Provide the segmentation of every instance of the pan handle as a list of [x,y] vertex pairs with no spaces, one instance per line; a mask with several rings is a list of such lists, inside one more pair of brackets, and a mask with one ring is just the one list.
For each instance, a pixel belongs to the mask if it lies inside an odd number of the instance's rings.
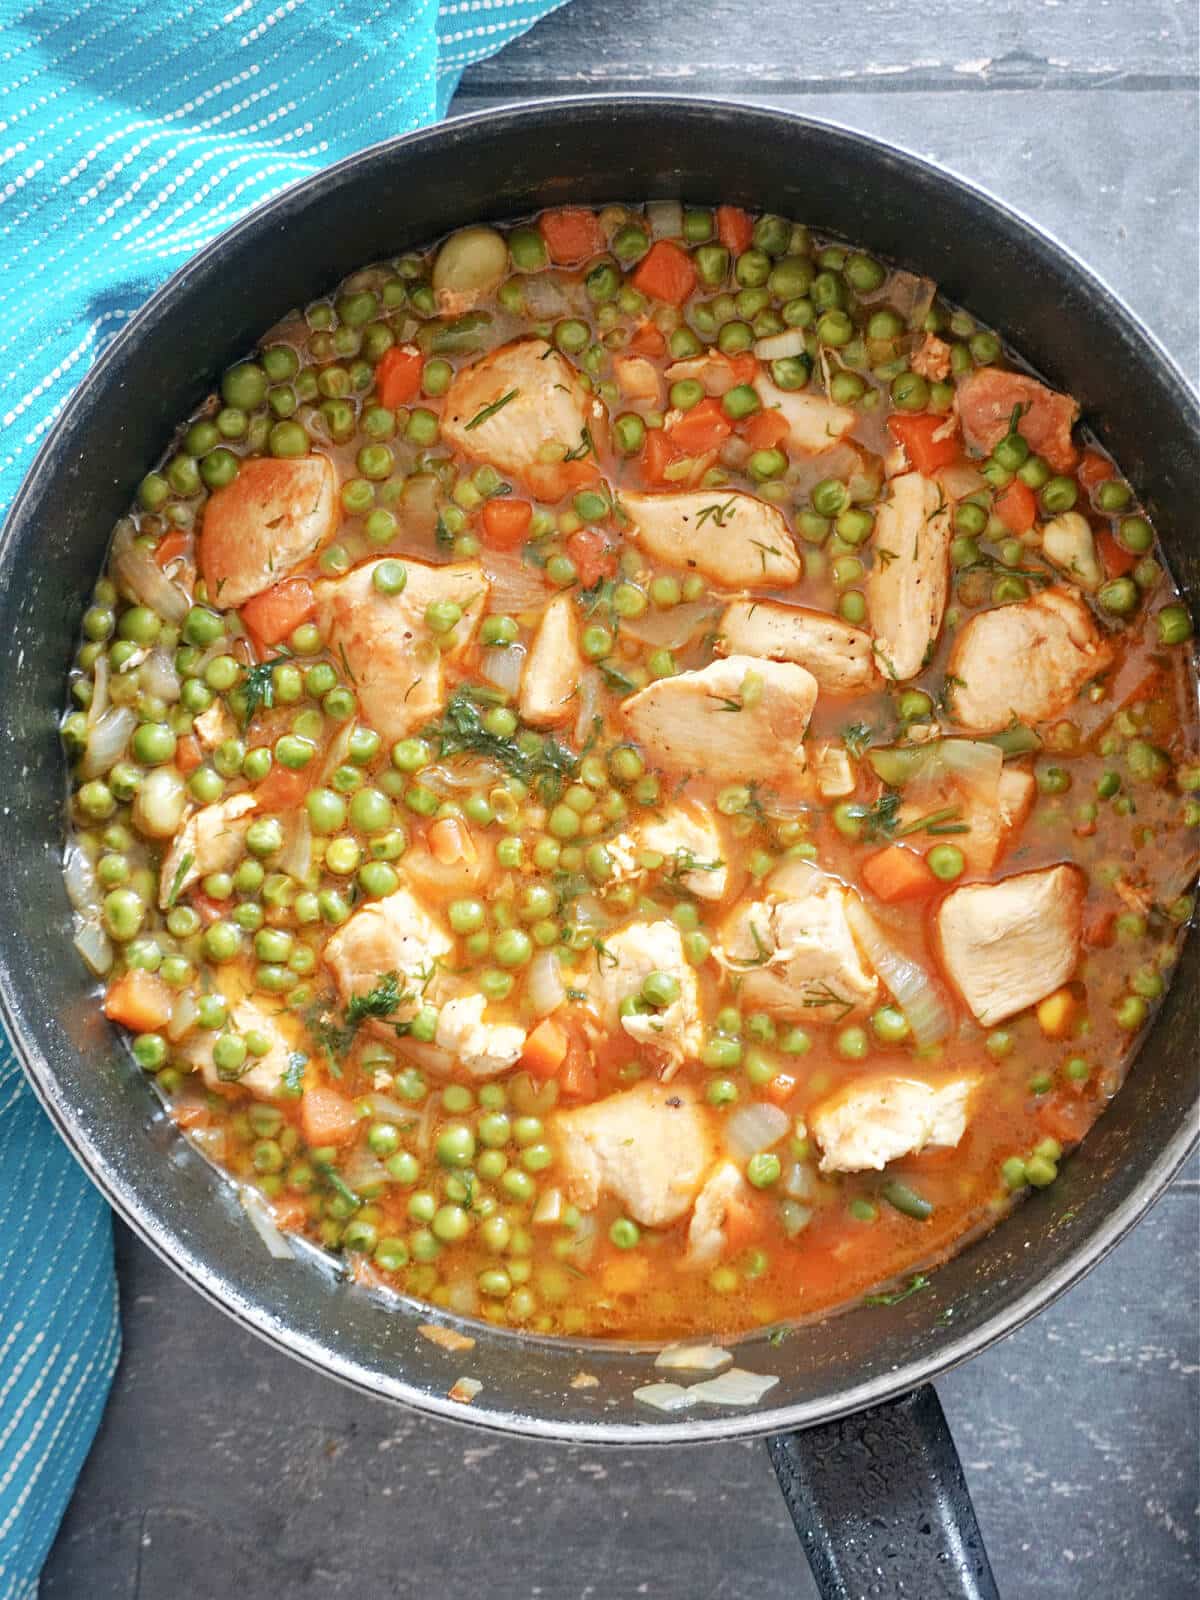
[[934,1388],[927,1384],[897,1400],[857,1412],[836,1422],[770,1438],[766,1443],[784,1498],[809,1560],[822,1600],[862,1600],[869,1595],[888,1597],[911,1594],[925,1600],[1000,1600],[955,1446]]

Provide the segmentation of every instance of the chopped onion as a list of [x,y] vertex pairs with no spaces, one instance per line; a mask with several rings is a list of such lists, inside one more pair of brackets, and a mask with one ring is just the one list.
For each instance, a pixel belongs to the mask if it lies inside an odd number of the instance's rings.
[[564,1204],[562,1192],[559,1188],[552,1188],[542,1192],[537,1201],[532,1216],[532,1222],[536,1225],[554,1225],[560,1221]]
[[789,1164],[785,1174],[783,1184],[784,1193],[793,1199],[807,1201],[815,1197],[817,1190],[816,1176],[810,1163],[798,1160]]
[[723,1348],[709,1344],[677,1344],[668,1347],[659,1353],[654,1362],[656,1369],[708,1373],[715,1373],[733,1361],[733,1355]]
[[986,481],[978,470],[968,462],[962,461],[940,469],[935,475],[949,499],[960,500],[986,487]]
[[793,1239],[808,1226],[814,1214],[812,1208],[792,1199],[787,1199],[780,1205],[780,1220],[786,1236]]
[[385,1094],[380,1092],[372,1092],[360,1097],[370,1108],[375,1117],[394,1119],[404,1126],[415,1118],[415,1108]]
[[131,520],[123,519],[118,525],[112,545],[111,569],[119,587],[133,599],[149,607],[168,623],[177,626],[185,620],[191,605],[189,596],[177,585],[169,580],[160,569],[148,549],[138,543],[136,530]]
[[488,681],[509,696],[515,698],[519,692],[522,672],[526,652],[522,646],[514,645],[486,648],[481,651],[480,660],[481,672]]
[[277,863],[278,869],[301,881],[306,878],[311,866],[312,838],[310,822],[306,810],[302,808],[293,814],[289,835]]
[[539,1019],[549,1015],[565,1002],[566,992],[562,979],[560,962],[554,949],[543,949],[538,952],[529,967],[526,983],[526,995],[535,1016]]
[[585,1266],[589,1263],[594,1253],[598,1240],[598,1230],[595,1218],[591,1213],[584,1213],[573,1232],[570,1248],[570,1257],[575,1264]]
[[753,347],[753,353],[759,360],[770,361],[799,356],[806,352],[806,340],[803,330],[795,328],[757,340]]
[[551,591],[542,569],[524,560],[519,554],[489,550],[485,554],[485,570],[491,585],[488,600],[488,613],[516,615],[525,611],[540,611]]
[[226,1160],[227,1144],[226,1127],[220,1123],[187,1127],[186,1134],[188,1141],[207,1159],[217,1164],[222,1164]]
[[536,321],[562,316],[572,308],[572,302],[559,275],[552,272],[542,272],[522,278],[521,285],[526,308]]
[[769,1103],[751,1103],[729,1115],[724,1128],[724,1140],[729,1153],[742,1160],[768,1149],[784,1137],[790,1126],[790,1118],[782,1109]]
[[695,1403],[693,1397],[699,1385],[688,1388],[670,1382],[656,1382],[641,1387],[633,1391],[633,1398],[638,1401],[657,1410],[668,1413],[686,1409]]
[[941,1042],[953,1031],[953,1013],[942,986],[931,974],[891,944],[874,918],[852,893],[846,900],[846,915],[852,931],[867,958],[906,1016],[917,1044],[923,1048]]
[[112,968],[114,953],[110,940],[98,921],[83,921],[74,937],[73,943],[90,970],[97,976],[104,976]]
[[294,1259],[294,1253],[275,1223],[266,1204],[259,1193],[248,1186],[240,1186],[239,1193],[241,1204],[254,1229],[265,1245],[269,1254],[276,1259]]
[[109,699],[110,664],[107,655],[101,654],[97,658],[93,668],[93,695],[88,709],[87,721],[90,728],[109,707]]
[[169,703],[179,701],[181,688],[180,679],[170,655],[159,646],[146,655],[139,677],[140,685],[144,691]]
[[692,1386],[687,1392],[693,1403],[738,1406],[756,1405],[779,1381],[777,1376],[755,1374],[743,1369],[734,1367],[718,1376]]
[[93,864],[83,850],[73,843],[67,847],[64,857],[64,882],[68,898],[75,910],[86,916],[99,916],[101,901]]
[[194,1024],[198,1011],[196,999],[190,990],[184,990],[173,1007],[170,1020],[165,1030],[169,1040],[174,1043],[182,1039]]
[[342,1176],[349,1187],[356,1191],[365,1191],[388,1183],[388,1171],[367,1146],[363,1145],[352,1151],[343,1163]]
[[477,1313],[479,1306],[479,1297],[477,1287],[473,1281],[468,1279],[455,1282],[447,1286],[445,1309],[457,1315],[471,1316]]
[[147,774],[140,785],[132,807],[132,820],[139,831],[153,838],[168,838],[175,834],[181,823],[188,805],[188,794],[182,778],[174,768],[159,767]]
[[601,685],[600,674],[594,669],[586,669],[581,675],[578,686],[579,696],[576,722],[573,731],[574,744],[580,749],[594,733],[594,719],[598,716]]
[[940,766],[989,808],[994,808],[998,800],[998,789],[1003,767],[1003,752],[999,747],[982,741],[949,738],[938,741],[932,758],[922,770],[920,777],[927,779]]
[[863,458],[858,450],[848,443],[841,442],[817,455],[794,458],[786,476],[788,485],[793,488],[797,496],[807,497],[816,484],[827,478],[837,478],[846,482],[861,469]]
[[437,791],[476,788],[487,789],[503,779],[505,774],[499,763],[488,759],[468,760],[459,764],[461,758],[455,758],[454,764],[436,765],[423,769],[421,773],[421,783]]
[[647,202],[645,209],[645,213],[655,239],[669,238],[678,239],[683,235],[683,207],[679,201],[667,200]]
[[683,604],[663,610],[648,609],[642,617],[622,619],[621,625],[622,633],[654,647],[673,650],[681,648],[693,639],[717,612],[709,602],[696,601]]
[[123,754],[138,720],[135,712],[131,707],[111,706],[89,728],[86,749],[79,768],[80,775],[85,779],[96,778],[110,771]]

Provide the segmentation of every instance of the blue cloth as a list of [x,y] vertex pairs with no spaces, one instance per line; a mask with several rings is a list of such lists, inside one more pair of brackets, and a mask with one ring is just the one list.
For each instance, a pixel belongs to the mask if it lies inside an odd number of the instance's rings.
[[[54,419],[91,362],[157,285],[195,250],[258,202],[353,150],[431,122],[444,112],[465,65],[495,52],[563,0],[261,0],[25,0],[0,0],[0,515],[5,511]],[[120,1347],[108,1212],[36,1106],[6,1041],[0,1041],[0,1600],[33,1596],[39,1572],[101,1414]]]

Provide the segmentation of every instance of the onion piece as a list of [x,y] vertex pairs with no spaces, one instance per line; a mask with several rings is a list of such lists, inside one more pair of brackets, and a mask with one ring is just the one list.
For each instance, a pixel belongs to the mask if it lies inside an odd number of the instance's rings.
[[670,1382],[655,1382],[632,1391],[634,1399],[654,1409],[668,1413],[686,1409],[695,1403],[693,1397],[699,1385],[688,1388]]
[[683,208],[681,202],[673,200],[649,201],[644,208],[654,239],[670,238],[675,239],[681,238],[683,233]]
[[136,713],[131,707],[110,706],[89,728],[86,748],[78,770],[83,779],[96,778],[108,772],[119,761],[138,722]]
[[852,931],[867,958],[904,1013],[918,1046],[924,1048],[940,1042],[949,1036],[954,1026],[953,1012],[945,992],[937,979],[903,953],[887,939],[882,929],[858,898],[851,894],[846,897],[846,915]]
[[240,1202],[252,1226],[263,1242],[269,1254],[276,1259],[294,1259],[294,1252],[276,1225],[264,1200],[257,1191],[243,1184],[239,1189]]
[[529,967],[526,982],[526,995],[535,1016],[540,1019],[549,1015],[565,1002],[566,990],[562,980],[560,963],[554,949],[538,950]]
[[80,926],[73,939],[74,945],[91,972],[98,977],[104,976],[112,969],[114,954],[111,942],[98,921],[86,920]]
[[549,1226],[557,1224],[561,1219],[564,1204],[562,1192],[559,1188],[551,1188],[542,1192],[535,1205],[531,1219],[534,1225]]
[[687,1392],[693,1403],[738,1406],[756,1405],[779,1381],[777,1376],[755,1374],[743,1369],[734,1367],[718,1376],[692,1386]]
[[415,1108],[383,1093],[375,1091],[361,1097],[364,1103],[369,1106],[374,1116],[393,1119],[403,1127],[415,1122],[416,1118]]
[[782,1139],[790,1128],[790,1118],[782,1109],[766,1102],[749,1104],[732,1113],[726,1121],[723,1135],[725,1144],[731,1155],[743,1161],[753,1155],[768,1149]]
[[63,871],[66,893],[73,908],[85,916],[99,917],[101,901],[93,864],[84,851],[76,844],[72,843],[65,850]]
[[806,340],[803,330],[795,328],[757,340],[753,347],[753,353],[759,360],[771,361],[804,355],[806,348]]
[[365,1144],[351,1151],[342,1166],[342,1175],[347,1185],[358,1193],[385,1185],[388,1181],[388,1174],[384,1165]]
[[526,651],[523,646],[514,644],[508,646],[484,648],[480,653],[480,669],[483,676],[492,684],[511,698],[515,698],[519,692]]
[[683,647],[700,632],[704,624],[716,615],[716,609],[710,602],[696,601],[661,610],[649,609],[642,617],[622,619],[621,624],[622,633],[654,647],[674,650]]
[[523,278],[520,283],[526,308],[535,320],[560,317],[572,309],[572,301],[561,278],[555,272],[540,272]]
[[173,1007],[170,1020],[165,1029],[166,1036],[174,1044],[184,1037],[194,1024],[198,1011],[196,999],[190,990],[184,990]]
[[978,470],[967,461],[954,463],[939,470],[935,475],[948,498],[956,500],[964,498],[986,487],[986,481]]
[[543,570],[522,558],[519,554],[487,550],[484,559],[485,571],[491,585],[487,605],[488,612],[494,614],[517,614],[530,611],[539,611],[552,592]]
[[570,1249],[571,1260],[578,1265],[586,1266],[593,1256],[598,1240],[598,1230],[595,1218],[591,1213],[584,1213],[573,1232]]
[[170,655],[162,647],[155,647],[146,657],[139,675],[140,686],[148,693],[169,703],[178,702],[181,689],[180,679]]
[[578,686],[579,695],[577,716],[573,731],[573,739],[576,747],[581,748],[593,734],[595,720],[599,713],[601,681],[598,671],[594,669],[586,669],[581,675]]
[[[463,1280],[447,1286],[445,1309],[457,1315],[472,1316],[477,1313],[479,1306],[479,1295],[475,1284],[468,1280]],[[461,1384],[473,1380],[460,1380]]]
[[672,1345],[660,1352],[654,1364],[657,1369],[690,1372],[715,1373],[734,1361],[731,1352],[715,1345],[694,1343]]
[[277,869],[301,881],[306,878],[311,866],[312,842],[311,826],[307,812],[303,807],[294,814],[287,840],[277,862]]
[[187,1139],[205,1158],[219,1165],[225,1162],[227,1151],[227,1138],[226,1129],[223,1124],[206,1124],[187,1127],[185,1131]]
[[96,659],[93,669],[93,696],[88,708],[87,721],[89,728],[99,719],[108,708],[110,701],[109,691],[110,673],[110,665],[107,655],[101,654]]
[[178,626],[185,620],[191,605],[190,597],[164,575],[148,550],[138,543],[135,526],[130,519],[121,519],[114,536],[111,555],[111,571],[119,587],[133,599],[148,606],[168,623]]
[[815,1198],[817,1191],[817,1181],[811,1163],[798,1160],[789,1164],[785,1173],[782,1187],[785,1194],[794,1200],[809,1201]]

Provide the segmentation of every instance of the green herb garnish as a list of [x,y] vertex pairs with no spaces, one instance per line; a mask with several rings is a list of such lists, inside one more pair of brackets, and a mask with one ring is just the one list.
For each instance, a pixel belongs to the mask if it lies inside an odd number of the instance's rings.
[[863,1303],[872,1306],[892,1306],[902,1302],[914,1294],[931,1286],[929,1278],[922,1274],[915,1274],[905,1288],[894,1291],[866,1296]]
[[484,407],[471,418],[465,425],[464,432],[473,430],[488,420],[519,395],[520,390],[515,388],[502,395],[499,399]]

